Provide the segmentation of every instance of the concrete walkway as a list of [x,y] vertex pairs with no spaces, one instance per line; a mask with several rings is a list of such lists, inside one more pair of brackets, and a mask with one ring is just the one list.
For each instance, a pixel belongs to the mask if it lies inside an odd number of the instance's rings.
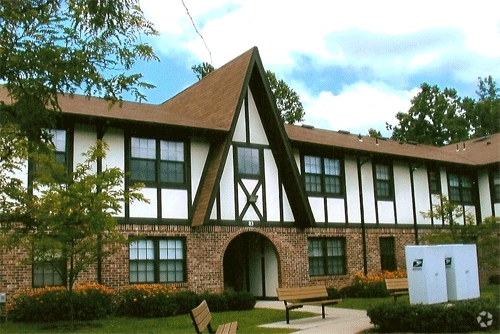
[[[329,307],[325,307],[326,319],[321,318],[321,306],[304,306],[303,308],[290,311],[290,324],[286,324],[285,315],[285,310],[283,302],[279,301],[257,301],[256,308],[278,309],[283,311],[283,321],[269,324],[262,325],[261,327],[298,329],[295,333],[305,334],[334,333],[354,334],[362,332],[373,327],[368,316],[364,310],[355,310]],[[294,319],[293,313],[303,311],[320,314],[317,316],[298,319]]]

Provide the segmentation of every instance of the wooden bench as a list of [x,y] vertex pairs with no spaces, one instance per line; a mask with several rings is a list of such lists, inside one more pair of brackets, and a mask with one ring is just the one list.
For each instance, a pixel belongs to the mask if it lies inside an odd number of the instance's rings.
[[317,286],[283,288],[277,288],[278,299],[284,302],[286,313],[286,323],[289,324],[289,311],[297,308],[301,308],[305,305],[322,305],[322,318],[325,318],[325,305],[337,304],[343,299],[335,299],[327,300],[328,294],[325,285],[319,285]]
[[396,278],[392,279],[385,279],[386,289],[390,292],[390,296],[394,296],[394,301],[397,301],[397,298],[400,296],[409,294],[408,285],[408,279],[406,278]]
[[200,303],[200,305],[195,308],[191,310],[190,315],[197,334],[201,334],[207,327],[210,334],[216,333],[217,334],[233,334],[237,332],[238,324],[237,322],[228,323],[218,326],[217,331],[213,331],[211,324],[212,317],[207,304],[205,300]]

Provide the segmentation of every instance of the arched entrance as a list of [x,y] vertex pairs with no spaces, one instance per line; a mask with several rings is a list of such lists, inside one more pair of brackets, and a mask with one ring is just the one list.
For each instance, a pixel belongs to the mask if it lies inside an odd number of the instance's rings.
[[225,252],[223,261],[224,279],[225,288],[231,288],[237,291],[248,291],[258,298],[277,297],[276,290],[278,286],[278,257],[276,249],[270,240],[261,234],[254,232],[245,232],[233,239],[229,244]]

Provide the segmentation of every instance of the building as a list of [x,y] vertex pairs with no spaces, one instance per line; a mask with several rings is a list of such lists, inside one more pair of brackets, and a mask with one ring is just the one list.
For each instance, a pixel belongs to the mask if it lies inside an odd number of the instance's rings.
[[[132,239],[119,252],[87,271],[81,280],[101,283],[112,288],[135,283],[164,283],[197,291],[221,291],[225,288],[250,291],[258,297],[275,297],[277,286],[297,286],[321,283],[338,288],[349,284],[355,272],[377,273],[384,269],[404,269],[404,246],[418,243],[421,234],[443,223],[438,220],[424,219],[419,212],[430,210],[432,204],[439,200],[435,195],[444,194],[474,216],[477,224],[487,216],[497,216],[500,212],[500,134],[438,148],[412,143],[354,135],[343,131],[334,132],[303,126],[283,125],[278,115],[257,48],[253,48],[162,104],[154,105],[126,102],[109,110],[107,102],[98,98],[60,97],[63,114],[58,129],[54,129],[56,149],[70,168],[82,160],[81,155],[99,138],[110,144],[110,151],[102,166],[117,166],[129,173],[124,187],[138,180],[147,186],[142,190],[151,202],[126,205],[117,219],[121,233]],[[25,253],[20,249],[8,252],[2,248],[0,255],[0,290],[11,294],[19,289],[58,283],[55,273],[18,264]],[[3,89],[0,95],[3,101],[10,102]]]

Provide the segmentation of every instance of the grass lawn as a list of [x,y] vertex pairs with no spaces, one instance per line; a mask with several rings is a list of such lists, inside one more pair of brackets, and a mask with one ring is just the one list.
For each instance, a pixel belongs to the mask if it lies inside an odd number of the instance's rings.
[[[0,334],[13,333],[118,333],[194,333],[194,329],[189,315],[179,315],[181,316],[148,319],[136,318],[113,317],[108,319],[74,323],[64,322],[51,323],[47,324],[41,323],[16,323],[10,322],[0,323]],[[284,310],[256,309],[246,311],[212,312],[212,323],[214,328],[219,324],[237,320],[239,324],[238,334],[251,333],[289,333],[296,330],[257,327],[263,324],[284,321]],[[332,307],[367,310],[369,306],[393,301],[392,297],[385,298],[346,298],[340,303]],[[500,287],[496,285],[482,285],[481,290],[481,297],[500,300]],[[315,316],[315,314],[304,312],[293,312],[293,319]],[[398,298],[398,303],[409,303],[408,296],[402,296]]]
[[[12,322],[0,323],[0,333],[69,333],[185,333],[195,333],[189,314],[172,317],[147,319],[139,318],[133,318],[115,317],[103,320],[90,321],[84,322],[75,322],[74,327],[68,322],[61,322],[45,324],[41,323],[14,323]],[[215,329],[218,324],[235,321],[238,321],[238,333],[290,333],[297,330],[270,328],[260,328],[259,325],[283,321],[285,317],[284,310],[256,309],[246,311],[212,312],[212,324]],[[316,316],[317,314],[302,312],[295,312],[293,316],[296,319],[306,317]]]

